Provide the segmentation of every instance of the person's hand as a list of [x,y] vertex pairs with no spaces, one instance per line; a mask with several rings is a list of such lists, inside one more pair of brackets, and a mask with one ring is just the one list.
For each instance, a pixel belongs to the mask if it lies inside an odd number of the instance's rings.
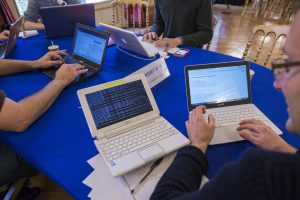
[[189,116],[189,120],[186,122],[186,126],[189,138],[191,141],[192,145],[197,147],[203,151],[204,153],[206,150],[208,145],[212,139],[214,134],[215,128],[215,119],[213,115],[209,115],[208,118],[208,123],[205,121],[203,113],[205,113],[205,107],[203,106],[199,106],[191,112]]
[[82,74],[87,72],[89,70],[84,68],[86,67],[78,64],[63,64],[56,73],[55,78],[54,80],[66,86],[71,83],[71,82],[75,80],[76,77]]
[[64,51],[52,51],[54,52],[49,52],[39,59],[34,62],[34,64],[33,68],[37,69],[38,68],[48,68],[52,66],[58,64],[62,64],[63,62],[63,58],[61,57],[66,55],[68,54]]
[[6,40],[10,39],[9,38],[10,31],[6,30],[5,30],[1,32],[0,35],[0,41]]
[[167,51],[182,44],[182,42],[181,38],[165,38],[158,40],[155,44],[156,47],[163,49],[166,51]]
[[291,146],[287,143],[269,127],[262,122],[258,120],[254,119],[250,119],[248,120],[244,120],[240,122],[240,126],[236,129],[238,130],[241,137],[251,142],[255,145],[265,150],[266,150],[289,153],[296,153],[297,149]]
[[143,39],[143,41],[147,41],[151,43],[153,41],[154,41],[158,40],[158,36],[156,32],[151,32],[144,34],[142,41]]

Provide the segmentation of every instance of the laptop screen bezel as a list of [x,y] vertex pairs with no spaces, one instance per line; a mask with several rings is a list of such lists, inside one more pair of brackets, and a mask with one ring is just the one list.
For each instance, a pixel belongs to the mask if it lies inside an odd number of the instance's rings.
[[185,74],[186,92],[187,100],[188,110],[191,111],[199,105],[192,105],[191,102],[190,86],[189,81],[189,71],[203,69],[213,68],[230,67],[246,65],[246,70],[248,93],[248,98],[246,99],[234,101],[218,103],[206,104],[202,104],[208,108],[214,108],[230,106],[245,104],[248,104],[252,102],[251,89],[250,81],[249,62],[245,61],[234,61],[232,62],[214,63],[206,64],[194,65],[186,66],[185,69]]
[[[103,65],[106,54],[109,39],[110,35],[109,33],[98,29],[81,24],[77,23],[76,26],[73,41],[72,45],[71,56],[76,60],[81,62],[85,65],[95,68],[96,70],[100,70]],[[103,54],[101,62],[101,64],[96,63],[78,55],[74,53],[75,44],[77,35],[77,30],[80,29],[84,30],[84,31],[100,37],[106,40]]]
[[[159,115],[160,113],[157,105],[153,95],[146,78],[145,78],[144,74],[140,74],[128,77],[111,82],[106,83],[95,86],[88,88],[82,89],[78,91],[77,92],[85,117],[89,127],[91,133],[94,138],[97,136],[99,137],[107,136],[105,135],[110,133],[109,132],[119,129],[117,130],[122,129],[127,127],[138,121],[145,119],[154,115],[160,116]],[[97,128],[94,121],[92,114],[87,102],[86,95],[95,92],[119,85],[124,84],[135,81],[138,81],[136,80],[141,80],[150,102],[152,107],[152,111],[147,112],[143,114],[130,118],[102,128],[98,129]]]

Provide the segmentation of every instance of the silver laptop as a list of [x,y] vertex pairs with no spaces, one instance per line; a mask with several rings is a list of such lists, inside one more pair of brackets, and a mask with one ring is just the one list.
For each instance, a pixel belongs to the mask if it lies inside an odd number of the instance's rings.
[[245,119],[255,118],[260,120],[269,126],[274,131],[278,134],[282,134],[282,131],[275,125],[252,103],[249,68],[249,63],[246,61],[236,61],[238,62],[218,63],[189,66],[185,66],[185,74],[188,110],[192,111],[196,106],[203,105],[207,107],[205,116],[206,120],[209,114],[213,114],[216,119],[216,128],[214,136],[210,144],[219,144],[243,140],[235,129],[239,126],[239,122]]
[[10,31],[9,38],[6,44],[0,44],[0,58],[6,58],[6,57],[11,51],[15,46],[20,32],[22,27],[23,19],[23,17],[21,17],[12,25]]
[[86,119],[91,133],[94,138],[95,144],[105,161],[113,176],[119,176],[146,164],[180,148],[181,147],[189,144],[189,140],[185,137],[174,127],[160,115],[158,108],[150,88],[144,75],[135,75],[111,82],[80,90],[77,93]]
[[147,42],[143,42],[141,39],[136,36],[136,34],[130,31],[126,30],[116,27],[101,23],[100,22],[100,26],[102,26],[106,32],[109,32],[112,39],[115,41],[116,45],[120,47],[139,54],[143,55],[147,57],[153,57],[159,53],[159,49],[155,48],[153,44]]

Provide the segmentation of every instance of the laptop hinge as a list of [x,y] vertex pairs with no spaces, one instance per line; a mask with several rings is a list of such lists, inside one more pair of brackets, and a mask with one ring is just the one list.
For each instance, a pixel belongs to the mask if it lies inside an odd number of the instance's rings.
[[123,133],[130,130],[143,126],[159,118],[160,116],[159,114],[155,114],[151,116],[146,118],[130,124],[124,127],[118,128],[108,132],[104,133],[103,132],[101,137],[99,134],[100,137],[97,136],[97,139],[104,139],[104,138],[108,139],[114,137]]

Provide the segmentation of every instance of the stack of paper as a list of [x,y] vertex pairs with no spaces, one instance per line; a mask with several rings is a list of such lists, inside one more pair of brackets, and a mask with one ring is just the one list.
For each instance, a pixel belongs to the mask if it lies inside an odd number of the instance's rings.
[[[172,153],[164,158],[158,167],[156,167],[146,179],[139,187],[135,188],[136,193],[131,194],[130,190],[134,188],[139,181],[143,178],[150,168],[152,164],[150,164],[133,171],[132,172],[120,177],[113,177],[110,172],[105,163],[101,155],[99,154],[87,161],[91,165],[94,170],[83,182],[86,185],[92,189],[88,196],[90,198],[93,200],[101,199],[102,200],[110,199],[119,200],[144,200],[149,199],[156,185],[160,178],[170,165],[174,159],[177,153]],[[202,183],[200,188],[209,180],[203,175]]]

